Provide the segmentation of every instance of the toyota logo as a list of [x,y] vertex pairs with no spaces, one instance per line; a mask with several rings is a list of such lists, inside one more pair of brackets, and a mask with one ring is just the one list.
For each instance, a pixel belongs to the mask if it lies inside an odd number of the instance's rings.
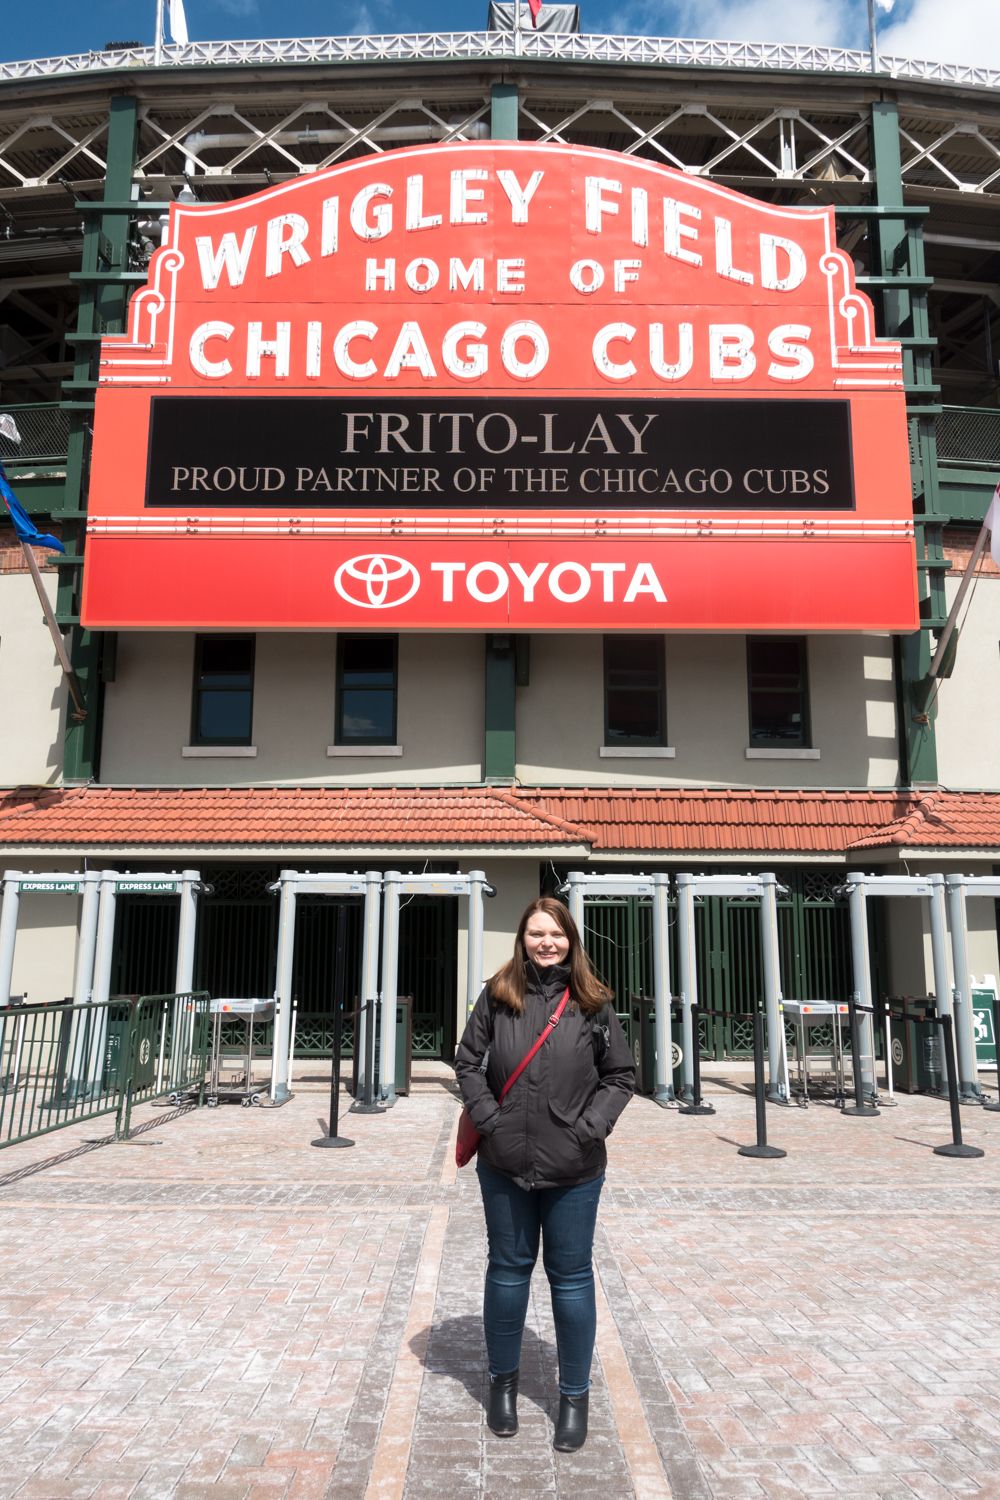
[[390,608],[403,604],[413,597],[420,585],[420,577],[415,567],[406,560],[395,556],[380,554],[365,554],[348,560],[339,567],[334,578],[335,588],[344,600],[360,607],[374,609]]

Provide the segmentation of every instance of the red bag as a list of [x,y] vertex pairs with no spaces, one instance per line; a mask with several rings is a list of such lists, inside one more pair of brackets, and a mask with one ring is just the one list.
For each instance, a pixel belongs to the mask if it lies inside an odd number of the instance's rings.
[[[483,1137],[475,1128],[467,1109],[463,1107],[459,1122],[456,1146],[456,1161],[459,1168],[468,1164],[476,1155]],[[570,991],[567,987],[558,1006],[535,1043],[504,1085],[498,1103],[502,1104],[504,1097],[555,1029],[570,998]],[[483,1063],[488,1060],[488,1052]]]

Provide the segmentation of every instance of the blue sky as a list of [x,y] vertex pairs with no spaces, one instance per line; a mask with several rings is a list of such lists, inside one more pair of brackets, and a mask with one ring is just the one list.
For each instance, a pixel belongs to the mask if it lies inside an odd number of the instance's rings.
[[[587,31],[853,46],[867,46],[866,0],[583,0],[583,26]],[[359,0],[353,5],[310,0],[185,0],[189,32],[192,40],[331,35],[365,32],[477,29],[484,27],[488,0],[423,0]],[[81,52],[113,40],[134,39],[152,42],[155,0],[51,0],[33,6],[6,0],[0,37],[0,60],[12,60]],[[890,11],[879,9],[880,48],[896,55],[1000,66],[1000,0],[896,0]]]

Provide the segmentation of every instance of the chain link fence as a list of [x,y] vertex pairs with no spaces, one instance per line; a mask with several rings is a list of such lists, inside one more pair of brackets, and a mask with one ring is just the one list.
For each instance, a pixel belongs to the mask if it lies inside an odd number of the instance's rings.
[[32,406],[9,406],[4,409],[14,420],[21,438],[20,444],[0,435],[0,460],[13,462],[65,460],[67,455],[70,420],[70,413],[59,409],[57,404]]
[[1000,409],[945,407],[936,420],[937,460],[996,466],[1000,464]]

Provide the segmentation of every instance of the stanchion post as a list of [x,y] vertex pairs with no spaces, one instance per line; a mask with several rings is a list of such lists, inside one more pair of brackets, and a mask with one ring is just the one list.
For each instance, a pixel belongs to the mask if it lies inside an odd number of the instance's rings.
[[843,1115],[858,1117],[876,1117],[881,1113],[876,1107],[865,1103],[861,1059],[860,1028],[858,1024],[858,1008],[853,998],[848,1000],[849,1012],[849,1024],[852,1054],[852,1067],[855,1097],[855,1105],[849,1106],[845,1103],[841,1111]]
[[766,1090],[764,1070],[764,1019],[759,1010],[752,1013],[754,1059],[756,1126],[757,1139],[754,1145],[739,1147],[738,1154],[755,1159],[774,1159],[783,1158],[788,1154],[782,1149],[768,1145],[766,1130]]
[[984,1150],[964,1143],[962,1138],[961,1111],[955,1054],[952,1016],[944,1016],[942,1020],[945,1057],[953,1140],[933,1148],[935,1154],[948,1157],[967,1158],[976,1158],[985,1156]]
[[343,1008],[344,1003],[347,909],[342,902],[338,908],[335,971],[333,1050],[328,1134],[311,1142],[312,1146],[323,1148],[347,1148],[354,1146],[354,1141],[338,1134]]
[[686,1115],[714,1115],[716,1112],[713,1106],[704,1104],[702,1100],[700,1065],[700,1006],[695,1002],[689,1009],[691,1023],[692,1045],[691,1061],[693,1098],[691,1102],[681,1104],[678,1109],[678,1113]]

